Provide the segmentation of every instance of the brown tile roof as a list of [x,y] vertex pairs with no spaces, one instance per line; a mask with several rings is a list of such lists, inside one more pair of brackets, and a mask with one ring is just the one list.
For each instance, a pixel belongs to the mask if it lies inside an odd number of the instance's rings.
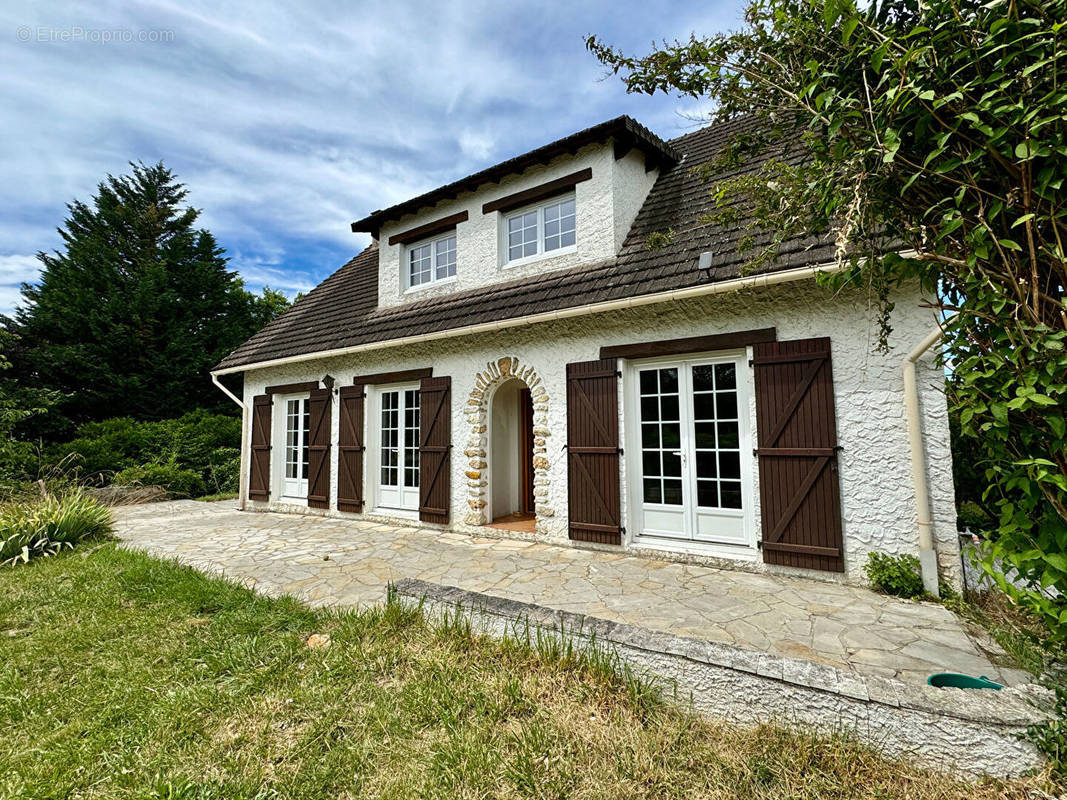
[[[587,265],[382,309],[377,308],[378,246],[366,249],[219,363],[215,369],[227,369],[275,359],[438,332],[493,321],[691,287],[738,277],[749,256],[739,251],[739,243],[748,233],[741,224],[723,225],[702,220],[708,206],[708,183],[694,168],[710,162],[728,140],[750,123],[740,121],[705,127],[668,143],[684,157],[678,165],[662,173],[647,197],[617,257],[597,264]],[[834,243],[826,237],[811,236],[782,243],[777,260],[760,268],[764,273],[831,261]],[[646,244],[650,233],[673,231],[671,243],[651,251]],[[713,252],[711,269],[698,269],[699,254]],[[755,246],[768,242],[767,235],[756,237]],[[740,171],[755,169],[755,163],[742,166]],[[732,173],[721,171],[716,176],[719,180]]]

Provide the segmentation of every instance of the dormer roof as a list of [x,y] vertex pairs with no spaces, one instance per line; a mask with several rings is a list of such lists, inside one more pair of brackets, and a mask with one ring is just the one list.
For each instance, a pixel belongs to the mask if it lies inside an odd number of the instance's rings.
[[512,158],[383,210],[378,210],[350,225],[353,232],[370,232],[376,239],[383,224],[433,206],[442,201],[452,199],[466,192],[472,192],[487,184],[496,183],[509,176],[520,173],[532,166],[546,164],[561,155],[573,154],[587,145],[613,140],[617,158],[636,148],[645,155],[647,169],[675,166],[681,159],[681,155],[669,144],[658,137],[631,117],[623,115],[574,133],[548,144]]

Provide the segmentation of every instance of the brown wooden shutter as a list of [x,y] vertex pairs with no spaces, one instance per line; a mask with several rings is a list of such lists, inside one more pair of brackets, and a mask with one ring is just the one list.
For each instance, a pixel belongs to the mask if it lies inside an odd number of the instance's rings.
[[840,494],[837,461],[837,442],[830,346],[828,337],[754,344],[754,366],[757,413],[759,477],[764,561],[772,564],[832,571],[844,570]]
[[580,541],[621,545],[621,526],[617,376],[615,359],[567,364],[567,431],[569,522],[570,538]]
[[342,387],[339,391],[338,486],[337,508],[341,511],[361,513],[364,505],[363,488],[364,456],[364,426],[365,386],[361,385]]
[[451,439],[451,380],[448,376],[422,378],[420,386],[420,490],[419,517],[421,521],[442,524],[448,524],[450,517],[450,461]]
[[272,397],[268,394],[253,397],[251,440],[248,495],[251,500],[265,500],[269,499],[271,434],[272,422]]
[[331,411],[331,390],[317,388],[310,391],[308,404],[310,429],[309,434],[308,507],[329,509],[330,473]]

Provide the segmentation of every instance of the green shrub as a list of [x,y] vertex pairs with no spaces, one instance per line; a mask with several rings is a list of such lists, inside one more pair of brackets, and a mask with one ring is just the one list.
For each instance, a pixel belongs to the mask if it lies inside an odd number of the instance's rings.
[[7,563],[25,562],[34,557],[52,555],[65,547],[72,547],[79,542],[109,534],[112,528],[112,516],[109,509],[80,490],[61,496],[49,496],[33,501],[9,503],[0,507],[0,561]]
[[240,452],[238,447],[221,447],[213,451],[209,459],[208,480],[208,490],[215,494],[236,494],[239,490],[240,464]]
[[187,469],[183,469],[172,461],[167,463],[151,463],[127,468],[115,474],[112,480],[112,485],[125,486],[137,485],[162,487],[172,494],[180,496],[194,497],[206,494],[206,486],[200,473]]
[[872,587],[888,594],[906,598],[920,597],[924,594],[919,559],[913,555],[893,555],[881,553],[870,553],[864,571]]
[[219,492],[236,491],[241,431],[240,418],[197,410],[176,419],[151,422],[143,422],[128,418],[117,418],[81,425],[74,441],[50,447],[44,459],[53,464],[66,459],[76,459],[83,480],[96,484],[112,483],[123,484],[137,483],[166,486],[175,493],[193,496],[201,495],[208,491]]

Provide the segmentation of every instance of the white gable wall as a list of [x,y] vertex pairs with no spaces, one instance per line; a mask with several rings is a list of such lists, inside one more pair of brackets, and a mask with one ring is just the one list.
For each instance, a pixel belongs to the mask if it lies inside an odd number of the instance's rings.
[[[245,383],[246,404],[269,385],[319,379],[328,372],[345,386],[354,375],[394,370],[433,367],[434,375],[452,377],[452,527],[466,530],[473,475],[480,472],[464,452],[470,445],[472,418],[468,399],[476,386],[476,375],[506,356],[533,370],[547,394],[544,481],[535,487],[538,493],[538,538],[567,545],[567,502],[565,365],[572,362],[598,359],[600,346],[776,327],[778,340],[830,336],[838,435],[841,448],[839,459],[846,571],[843,579],[863,583],[862,568],[867,552],[916,553],[917,531],[904,405],[901,363],[907,352],[937,324],[932,310],[921,308],[918,290],[902,291],[894,298],[892,353],[887,356],[872,352],[877,338],[877,320],[862,292],[831,293],[809,281],[586,316],[478,335],[460,337],[248,372]],[[943,391],[944,376],[928,355],[919,365],[919,380],[936,544],[943,570],[955,579],[959,566],[946,406]],[[626,487],[626,462],[623,458],[623,523],[632,537]],[[331,469],[331,509],[336,503],[337,447],[333,447]],[[758,469],[752,503],[759,532]],[[625,430],[627,409],[620,400],[621,430]],[[812,573],[813,577],[836,579],[835,573]],[[337,434],[337,412],[334,403],[333,442]],[[750,407],[751,425],[756,426],[754,403]],[[758,559],[747,568],[765,569]],[[701,556],[679,556],[708,562]],[[278,507],[267,502],[254,507]]]

